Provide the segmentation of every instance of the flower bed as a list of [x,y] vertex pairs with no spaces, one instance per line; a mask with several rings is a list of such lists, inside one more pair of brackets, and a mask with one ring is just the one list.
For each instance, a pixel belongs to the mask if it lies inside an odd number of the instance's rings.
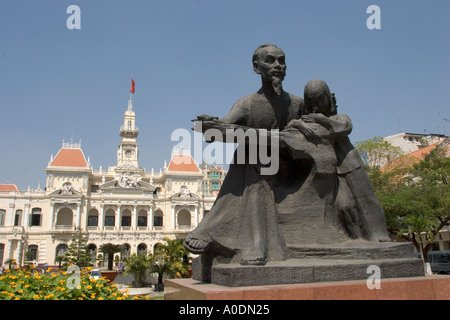
[[70,274],[64,271],[52,272],[48,268],[46,274],[40,273],[36,270],[32,268],[27,270],[18,269],[6,270],[0,276],[0,300],[116,300],[147,299],[146,297],[140,296],[131,297],[125,292],[119,291],[117,286],[104,277],[102,277],[96,280],[89,277],[91,268],[87,268],[78,273]]

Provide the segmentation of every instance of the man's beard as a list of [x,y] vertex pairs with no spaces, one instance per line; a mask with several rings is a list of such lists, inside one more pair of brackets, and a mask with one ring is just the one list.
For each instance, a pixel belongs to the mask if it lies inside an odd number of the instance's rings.
[[282,80],[279,78],[274,78],[272,81],[272,86],[274,90],[277,95],[281,95],[282,91]]

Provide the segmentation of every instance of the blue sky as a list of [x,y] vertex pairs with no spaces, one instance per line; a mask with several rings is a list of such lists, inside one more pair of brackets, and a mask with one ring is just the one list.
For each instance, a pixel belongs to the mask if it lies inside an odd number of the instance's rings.
[[[131,73],[137,85],[133,100],[139,128],[140,166],[158,171],[170,157],[171,149],[178,143],[171,140],[171,133],[178,128],[191,129],[191,119],[202,113],[223,117],[237,99],[260,89],[260,79],[252,70],[251,57],[255,47],[268,42],[275,43],[286,52],[287,72],[284,87],[285,91],[301,96],[308,79],[319,78],[325,80],[336,95],[340,113],[349,114],[355,126],[350,137],[353,142],[403,132],[449,134],[450,42],[450,0],[387,1],[375,0],[176,0],[95,0],[59,0],[37,1],[1,0],[0,5],[0,105],[1,115],[0,138],[0,183],[14,183],[20,188],[45,186],[45,169],[52,154],[57,154],[63,140],[82,141],[82,149],[95,168],[115,165],[120,128],[129,97]],[[381,30],[369,30],[366,25],[368,5],[379,5],[381,12]],[[68,6],[74,4],[81,8],[81,30],[69,30],[66,25]]]

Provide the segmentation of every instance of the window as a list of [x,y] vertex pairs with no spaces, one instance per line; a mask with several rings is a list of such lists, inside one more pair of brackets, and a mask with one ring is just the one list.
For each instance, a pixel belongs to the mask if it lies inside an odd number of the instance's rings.
[[94,227],[98,226],[98,215],[90,215],[92,216],[88,216],[88,226]]
[[108,209],[105,214],[105,226],[108,227],[114,227],[115,225],[115,211],[112,209]]
[[19,209],[20,210],[16,210],[14,222],[14,226],[20,226],[22,221],[22,215],[23,211]]
[[131,226],[131,216],[122,216],[121,226]]
[[29,257],[28,257],[30,261],[35,260],[37,260],[38,256],[38,246],[36,245],[29,245],[28,247]]
[[62,257],[66,254],[65,253],[68,249],[68,248],[67,244],[59,244],[56,248],[55,260],[58,257]]
[[147,216],[138,216],[138,220],[137,222],[139,227],[143,227],[147,226]]
[[220,189],[219,182],[215,181],[213,181],[212,184],[212,190],[216,190],[216,191]]
[[154,224],[152,224],[156,227],[162,227],[163,225],[163,214],[161,210],[156,210],[154,214]]
[[217,172],[212,172],[211,174],[211,178],[214,179],[218,179],[219,177],[219,173]]
[[41,208],[33,208],[32,211],[30,221],[30,226],[40,226],[41,224]]
[[2,209],[0,209],[0,226],[4,226],[6,211]]

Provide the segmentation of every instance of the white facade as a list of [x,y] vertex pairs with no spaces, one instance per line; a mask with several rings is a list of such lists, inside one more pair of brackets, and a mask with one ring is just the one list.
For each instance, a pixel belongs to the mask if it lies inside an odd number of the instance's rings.
[[85,158],[80,144],[64,143],[57,155],[51,158],[46,170],[47,178],[45,190],[35,190],[19,191],[16,187],[8,188],[5,184],[0,190],[0,263],[14,258],[19,264],[23,264],[25,252],[31,251],[32,259],[39,263],[55,264],[55,257],[62,254],[76,230],[80,229],[88,234],[88,244],[94,254],[98,255],[98,248],[103,244],[110,243],[123,245],[126,254],[135,253],[139,250],[153,251],[154,246],[165,237],[173,238],[184,237],[199,224],[205,211],[209,211],[216,197],[202,194],[202,186],[203,174],[190,155],[174,153],[170,162],[161,173],[147,172],[139,166],[137,137],[139,132],[137,127],[131,100],[124,115],[124,122],[120,129],[121,142],[117,151],[117,165],[106,170],[93,170],[89,162]]

